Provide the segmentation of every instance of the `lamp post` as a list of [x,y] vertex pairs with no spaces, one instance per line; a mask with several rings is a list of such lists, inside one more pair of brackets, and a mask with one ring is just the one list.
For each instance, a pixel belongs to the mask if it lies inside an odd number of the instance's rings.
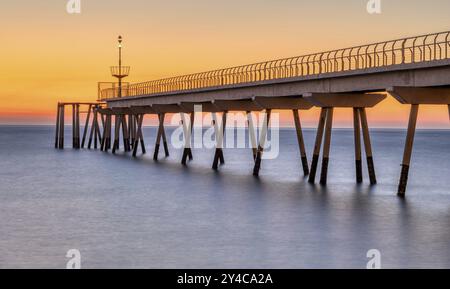
[[119,66],[115,66],[111,67],[111,70],[112,76],[118,79],[118,92],[117,97],[122,97],[122,91],[123,93],[122,86],[122,79],[128,76],[129,74],[130,67],[128,66],[122,66],[122,43],[123,39],[121,35],[118,38],[119,58]]

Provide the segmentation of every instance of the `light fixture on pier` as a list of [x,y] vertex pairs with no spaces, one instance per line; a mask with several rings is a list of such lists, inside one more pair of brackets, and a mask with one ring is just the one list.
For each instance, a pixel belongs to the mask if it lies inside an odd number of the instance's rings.
[[130,70],[130,66],[122,66],[122,43],[123,39],[122,36],[118,36],[119,60],[119,66],[112,66],[111,68],[111,72],[112,76],[118,79],[118,90],[117,97],[121,98],[123,94],[122,83],[122,79],[128,76]]

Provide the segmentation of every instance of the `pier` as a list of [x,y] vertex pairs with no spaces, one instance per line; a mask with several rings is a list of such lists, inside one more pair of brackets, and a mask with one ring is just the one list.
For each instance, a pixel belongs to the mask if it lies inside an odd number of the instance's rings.
[[[184,166],[194,159],[191,147],[196,105],[201,105],[203,112],[212,114],[216,140],[216,149],[211,168],[218,170],[220,164],[225,164],[223,145],[227,116],[230,111],[240,111],[248,116],[248,130],[251,137],[254,164],[253,175],[258,177],[262,162],[266,137],[273,109],[292,111],[301,159],[300,163],[305,176],[309,176],[309,183],[315,183],[321,154],[320,184],[326,186],[333,124],[333,114],[336,109],[349,108],[353,111],[356,183],[363,183],[363,144],[368,169],[369,181],[372,186],[377,183],[374,157],[366,111],[383,101],[388,94],[401,103],[411,108],[398,189],[398,196],[405,196],[412,153],[418,113],[420,105],[444,105],[450,109],[450,32],[443,32],[370,44],[307,55],[264,62],[134,84],[123,83],[122,79],[128,76],[130,68],[122,66],[122,37],[119,38],[119,66],[111,68],[112,74],[120,83],[100,83],[98,91],[98,103],[58,103],[55,148],[64,149],[64,112],[66,106],[72,107],[73,149],[84,148],[89,131],[88,148],[94,143],[94,148],[115,153],[120,148],[136,157],[140,146],[142,153],[146,153],[142,127],[145,115],[157,115],[159,123],[153,158],[158,160],[161,141],[167,157],[169,152],[164,124],[166,114],[180,113],[185,143],[181,162]],[[321,110],[313,154],[309,165],[301,124],[301,112],[318,106]],[[264,113],[264,123],[258,140],[252,117],[254,112]],[[83,134],[80,139],[80,107],[87,107],[87,118]],[[218,113],[223,118],[219,124]]]

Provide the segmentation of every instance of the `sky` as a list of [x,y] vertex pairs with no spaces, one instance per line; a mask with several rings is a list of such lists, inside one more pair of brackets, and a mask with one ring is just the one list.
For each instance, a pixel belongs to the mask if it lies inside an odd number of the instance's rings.
[[[367,0],[221,0],[81,0],[81,14],[69,14],[66,10],[67,0],[2,0],[0,4],[1,49],[0,58],[0,124],[54,124],[57,101],[95,101],[97,97],[97,81],[112,81],[108,67],[117,63],[116,39],[119,34],[124,37],[124,64],[132,66],[128,82],[138,82],[244,64],[417,35],[450,30],[449,18],[450,0],[381,0],[382,14],[371,15],[366,12]],[[399,104],[391,97],[368,112],[371,127],[405,127],[408,119],[408,106]],[[449,116],[446,106],[427,106],[421,108],[418,126],[424,128],[449,128]],[[336,126],[351,126],[352,119],[351,110],[342,109],[336,112]],[[304,113],[302,120],[307,127],[316,126],[319,110],[314,109]],[[288,124],[291,120],[291,115],[283,114],[281,119]]]

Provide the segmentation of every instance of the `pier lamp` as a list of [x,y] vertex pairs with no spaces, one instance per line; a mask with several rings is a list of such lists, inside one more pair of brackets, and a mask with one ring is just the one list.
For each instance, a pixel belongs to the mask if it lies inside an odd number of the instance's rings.
[[123,45],[122,44],[123,40],[122,36],[118,36],[118,40],[119,58],[119,66],[112,66],[111,68],[111,72],[112,76],[118,79],[118,90],[117,97],[122,97],[122,91],[123,93],[122,86],[122,79],[128,76],[129,75],[130,67],[128,66],[122,66],[122,49]]

